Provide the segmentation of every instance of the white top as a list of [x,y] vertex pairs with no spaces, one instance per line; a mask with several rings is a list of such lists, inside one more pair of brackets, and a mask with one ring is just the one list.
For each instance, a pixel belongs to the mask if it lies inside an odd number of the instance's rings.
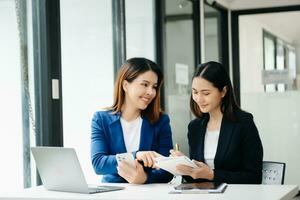
[[206,130],[204,145],[204,158],[207,165],[212,169],[214,169],[214,160],[218,144],[219,135],[220,131],[219,130],[211,131]]
[[130,122],[129,122],[125,120],[121,117],[120,119],[123,132],[123,135],[126,148],[127,152],[130,152],[137,151],[139,147],[141,131],[142,122],[142,118],[139,116],[138,118]]

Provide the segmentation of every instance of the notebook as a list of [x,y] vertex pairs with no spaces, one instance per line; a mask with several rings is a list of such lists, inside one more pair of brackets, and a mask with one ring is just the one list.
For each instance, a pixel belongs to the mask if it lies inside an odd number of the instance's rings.
[[194,168],[195,168],[199,167],[187,157],[185,156],[177,156],[175,157],[157,157],[155,161],[156,161],[155,164],[156,166],[169,172],[175,175],[183,175],[178,171],[176,170],[176,166],[180,164],[187,165]]
[[54,147],[31,147],[31,150],[36,163],[37,168],[44,186],[47,190],[51,190],[69,192],[83,193],[90,194],[95,193],[112,191],[124,189],[124,187],[106,185],[100,186],[88,186],[75,151],[76,150],[72,148]]

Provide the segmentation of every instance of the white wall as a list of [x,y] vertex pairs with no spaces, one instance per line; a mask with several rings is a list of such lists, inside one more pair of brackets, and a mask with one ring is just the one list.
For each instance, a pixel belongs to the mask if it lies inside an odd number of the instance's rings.
[[[241,93],[241,104],[242,108],[252,113],[260,134],[264,148],[264,160],[270,160],[284,162],[287,164],[285,181],[285,184],[296,184],[300,185],[300,172],[299,174],[300,161],[298,153],[300,150],[300,107],[298,102],[300,102],[300,95],[299,90],[295,91],[289,91],[281,93],[265,93],[263,86],[261,83],[261,71],[263,68],[263,34],[262,29],[265,29],[288,42],[292,42],[289,38],[284,35],[278,30],[273,29],[266,24],[263,24],[256,20],[254,15],[244,16],[239,17],[239,28],[240,34],[239,38],[240,44],[240,71]],[[297,51],[299,57],[299,48]]]
[[[261,83],[261,71],[263,68],[263,49],[262,45],[263,40],[262,31],[262,25],[257,22],[251,18],[242,16],[239,19],[239,31],[240,53],[240,68],[241,92],[253,92],[262,91],[265,89]],[[245,81],[250,77],[256,77],[255,81]],[[241,97],[242,102],[244,97]]]
[[299,170],[300,164],[299,154],[300,150],[300,107],[298,102],[300,102],[300,93],[293,91],[287,91],[289,92],[272,94],[264,93],[243,93],[242,107],[254,115],[254,119],[259,130],[264,149],[264,160],[285,162],[287,164],[286,169],[285,184],[296,184],[300,185],[300,174]]

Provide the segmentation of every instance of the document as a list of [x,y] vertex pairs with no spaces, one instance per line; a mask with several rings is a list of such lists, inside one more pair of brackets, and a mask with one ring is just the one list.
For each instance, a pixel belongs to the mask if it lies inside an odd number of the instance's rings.
[[180,164],[187,165],[194,168],[198,168],[198,166],[187,157],[185,156],[177,156],[175,157],[160,157],[156,158],[156,162],[155,165],[162,169],[163,169],[175,175],[183,175],[178,171],[176,170],[176,166]]
[[211,193],[223,193],[225,190],[227,186],[227,184],[225,183],[207,182],[203,182],[199,183],[184,183],[174,187],[174,190],[170,191],[170,194],[186,194]]

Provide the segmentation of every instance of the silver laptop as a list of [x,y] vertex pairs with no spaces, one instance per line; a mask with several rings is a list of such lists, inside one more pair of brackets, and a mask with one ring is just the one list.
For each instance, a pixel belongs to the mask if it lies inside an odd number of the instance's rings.
[[94,187],[88,186],[75,151],[73,148],[53,147],[31,147],[31,150],[36,163],[37,168],[44,186],[46,189],[51,190],[69,192],[84,193],[89,194],[101,192],[105,192],[119,190],[124,189],[124,187],[114,186],[100,186]]

